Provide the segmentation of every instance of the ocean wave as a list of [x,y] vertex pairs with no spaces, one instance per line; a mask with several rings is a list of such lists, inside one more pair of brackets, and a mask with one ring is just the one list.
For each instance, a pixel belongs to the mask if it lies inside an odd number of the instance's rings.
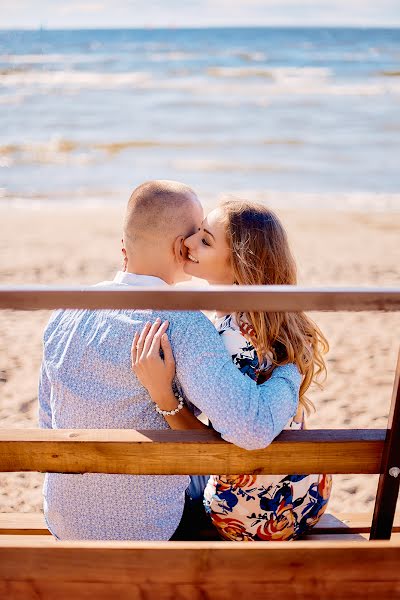
[[167,148],[183,148],[196,146],[195,143],[176,140],[172,141],[137,139],[106,142],[85,142],[57,137],[44,142],[13,143],[0,145],[0,167],[6,168],[16,164],[36,163],[41,164],[77,164],[81,165],[95,162],[98,157],[105,154],[114,155],[129,149],[152,148],[162,147]]
[[268,139],[264,139],[260,141],[264,145],[287,145],[291,146],[295,145],[296,146],[302,145],[306,142],[304,140],[296,139],[293,138],[289,139],[281,138],[283,139],[277,138],[272,138]]
[[116,59],[122,59],[126,56],[119,52],[118,53],[96,54],[73,53],[47,54],[4,54],[0,55],[0,63],[11,65],[31,65],[54,64],[65,64],[69,65],[79,63],[99,63],[110,62]]
[[123,87],[130,87],[143,84],[151,80],[151,74],[147,72],[130,72],[120,73],[98,72],[70,71],[28,71],[21,72],[17,70],[3,72],[0,84],[2,87],[11,86],[32,87],[37,86],[47,89],[63,87],[77,89],[92,88],[105,89]]
[[234,55],[246,62],[261,62],[266,60],[267,59],[267,55],[263,52],[258,51],[254,51],[254,52],[242,50],[240,50],[233,52],[233,56]]
[[[168,149],[208,149],[214,148],[229,149],[238,141],[230,139],[189,141],[185,140],[132,139],[128,140],[118,140],[107,142],[87,142],[59,137],[55,137],[45,142],[12,143],[0,145],[0,167],[5,168],[22,164],[73,164],[80,165],[92,163],[105,155],[113,156],[128,150],[157,148]],[[240,165],[208,160],[184,160],[178,161],[183,169],[188,169],[204,171],[233,170],[241,170]],[[259,145],[301,145],[305,142],[299,139],[281,138],[268,138],[259,140],[245,139],[240,141],[241,147],[253,147]],[[253,171],[269,171],[270,167],[263,165],[253,165],[242,170],[249,169]]]
[[386,71],[380,71],[378,74],[385,77],[400,77],[400,71],[394,70],[388,70]]
[[[237,90],[241,92],[244,88],[239,82],[243,79],[247,79],[245,88],[248,93],[267,93],[272,96],[285,94],[300,95],[355,96],[359,95],[368,96],[382,95],[387,93],[400,94],[400,85],[396,78],[400,76],[400,71],[391,71],[381,72],[389,79],[385,82],[373,78],[356,81],[341,80],[334,77],[330,68],[326,67],[269,67],[250,66],[246,67],[210,67],[207,72],[211,79],[215,81],[221,80],[221,86],[231,86],[231,82],[238,87],[228,87],[229,91],[233,93]],[[262,79],[262,84],[256,83]],[[209,85],[208,92],[212,90]]]
[[267,173],[278,172],[284,172],[290,170],[281,165],[269,165],[264,163],[258,164],[253,162],[248,164],[241,162],[231,161],[221,161],[210,159],[179,159],[173,161],[172,164],[173,168],[184,171],[211,172],[232,172],[236,173],[241,172],[245,173],[249,172],[263,172]]
[[210,67],[207,72],[213,77],[232,78],[238,78],[261,77],[271,79],[282,82],[282,81],[314,80],[325,80],[329,78],[331,74],[331,70],[326,67],[272,67],[248,66],[246,67]]
[[220,99],[230,103],[234,102],[235,97],[242,101],[244,97],[248,100],[252,99],[259,105],[260,100],[269,102],[271,98],[288,95],[292,97],[299,96],[315,97],[320,96],[375,96],[391,94],[396,95],[400,94],[400,83],[396,78],[381,80],[377,79],[351,82],[335,80],[327,77],[314,78],[310,75],[304,78],[300,72],[299,75],[275,72],[271,77],[256,78],[231,76],[225,77],[201,77],[169,79],[147,82],[142,86],[148,89],[167,89],[189,93],[196,96],[206,98],[211,104]]
[[[213,139],[196,141],[180,140],[135,139],[125,140],[119,140],[107,142],[88,142],[59,137],[55,137],[45,142],[12,143],[0,145],[0,155],[10,155],[24,152],[37,151],[48,151],[64,153],[69,153],[79,150],[103,150],[110,153],[118,152],[132,148],[160,147],[169,148],[187,148],[219,146],[224,146],[231,147],[233,143],[238,143],[238,140],[229,139],[217,140]],[[266,139],[255,140],[251,139],[247,140],[241,139],[239,143],[242,146],[251,146],[259,144],[266,145],[299,145],[305,143],[301,140],[292,138],[264,138]]]
[[255,67],[209,67],[207,70],[207,74],[213,77],[230,78],[238,78],[261,77],[265,77],[270,79],[274,78],[271,69],[267,68]]
[[164,62],[171,61],[202,60],[205,55],[181,51],[167,51],[165,52],[153,52],[146,56],[146,60],[150,60],[152,62]]
[[[54,71],[36,70],[25,70],[20,66],[15,69],[3,71],[0,81],[0,89],[17,88],[20,93],[37,93],[41,91],[52,91],[60,94],[63,90],[78,92],[94,89],[112,90],[117,89],[138,89],[154,92],[166,90],[205,98],[208,102],[213,103],[222,99],[229,103],[246,98],[263,99],[290,94],[292,96],[374,96],[400,93],[400,79],[394,70],[390,76],[360,80],[340,80],[333,77],[329,68],[261,67],[257,66],[235,67],[211,67],[194,75],[189,75],[186,70],[182,74],[168,70],[154,78],[150,71],[135,71],[122,73],[69,70]],[[181,99],[177,96],[175,101],[179,104]]]
[[15,165],[32,164],[83,165],[87,165],[93,162],[95,158],[89,152],[81,151],[77,152],[78,144],[65,140],[60,140],[47,143],[25,144],[10,144],[0,146],[0,168],[8,168]]
[[11,64],[33,64],[50,63],[54,63],[65,62],[67,56],[63,54],[4,54],[0,56],[0,63]]

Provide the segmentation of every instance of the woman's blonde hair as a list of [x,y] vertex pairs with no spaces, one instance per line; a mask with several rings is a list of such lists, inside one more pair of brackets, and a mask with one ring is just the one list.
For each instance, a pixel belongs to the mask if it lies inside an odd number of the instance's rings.
[[[243,285],[297,285],[297,271],[295,261],[290,250],[286,233],[279,219],[271,210],[260,204],[244,200],[227,200],[220,204],[222,211],[228,245],[230,246],[232,266],[236,283]],[[316,324],[305,313],[265,312],[247,312],[246,316],[255,332],[254,346],[260,359],[268,354],[272,361],[272,367],[289,363],[295,363],[303,377],[300,389],[300,403],[308,414],[313,406],[312,402],[306,398],[305,394],[312,382],[327,374],[323,354],[329,350],[328,342]]]

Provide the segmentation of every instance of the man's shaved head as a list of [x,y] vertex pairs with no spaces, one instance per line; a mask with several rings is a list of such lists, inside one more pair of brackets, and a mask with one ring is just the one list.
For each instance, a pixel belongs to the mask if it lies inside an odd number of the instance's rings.
[[189,187],[179,182],[166,180],[154,180],[142,184],[133,191],[129,200],[125,216],[123,229],[124,233],[124,240],[127,247],[133,248],[138,242],[142,247],[146,242],[158,244],[174,240],[178,236],[188,236],[187,230],[193,229],[193,209],[198,210],[201,206],[195,192]]

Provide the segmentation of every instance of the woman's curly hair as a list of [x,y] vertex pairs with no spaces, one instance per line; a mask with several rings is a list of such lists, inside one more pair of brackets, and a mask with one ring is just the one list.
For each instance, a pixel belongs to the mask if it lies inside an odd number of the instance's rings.
[[[220,206],[226,231],[226,238],[231,250],[231,258],[235,281],[238,285],[297,285],[297,271],[295,261],[290,250],[286,233],[278,217],[266,207],[260,204],[244,200],[226,200]],[[290,313],[286,312],[247,312],[246,316],[256,334],[256,339],[253,343],[260,359],[268,355],[272,361],[272,367],[295,362],[303,378],[300,389],[300,403],[308,414],[313,405],[305,395],[312,382],[326,376],[326,368],[323,356],[329,349],[328,342],[316,324],[303,312]]]

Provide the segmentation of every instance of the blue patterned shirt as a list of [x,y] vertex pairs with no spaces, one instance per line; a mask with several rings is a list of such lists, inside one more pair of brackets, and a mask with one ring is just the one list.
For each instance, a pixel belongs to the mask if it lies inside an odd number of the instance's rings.
[[[200,312],[137,310],[60,310],[54,312],[44,333],[44,351],[39,384],[39,421],[42,428],[102,429],[107,428],[132,429],[169,429],[168,423],[156,411],[147,390],[142,387],[131,369],[130,350],[135,331],[141,330],[146,321],[154,321],[158,316],[171,322],[168,331],[176,362],[176,382],[186,398],[207,415],[224,439],[247,449],[265,448],[283,428],[297,410],[300,376],[294,364],[275,368],[270,381],[258,386],[235,367],[212,323]],[[189,482],[189,476],[146,476],[95,474],[47,474],[44,487],[44,507],[46,520],[52,533],[62,539],[168,540],[177,528],[183,511],[185,491]],[[161,286],[167,284],[158,278],[119,272],[113,282],[103,282],[100,286]]]

